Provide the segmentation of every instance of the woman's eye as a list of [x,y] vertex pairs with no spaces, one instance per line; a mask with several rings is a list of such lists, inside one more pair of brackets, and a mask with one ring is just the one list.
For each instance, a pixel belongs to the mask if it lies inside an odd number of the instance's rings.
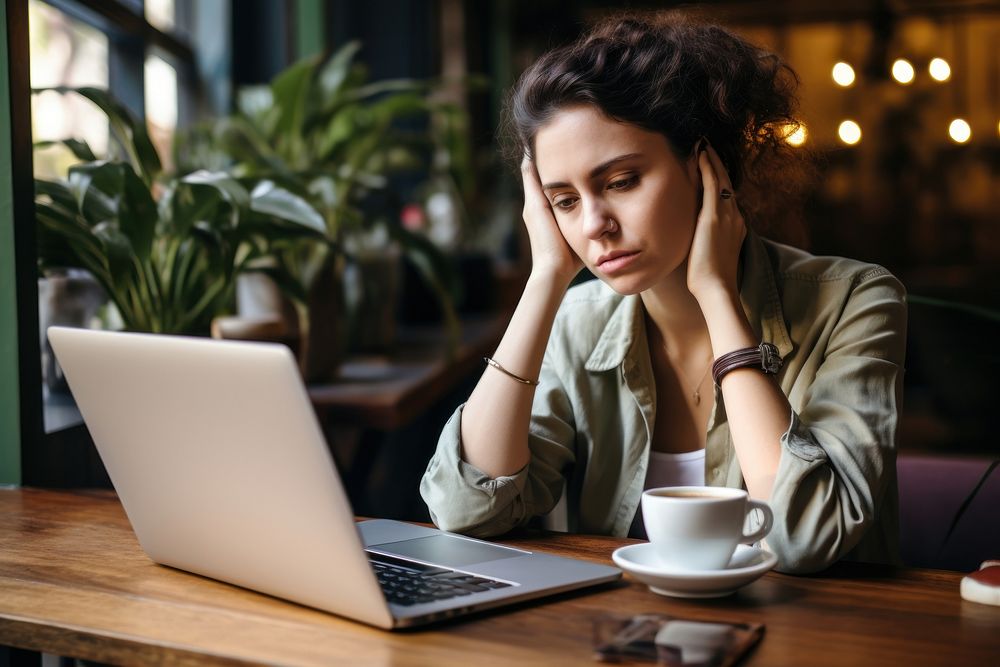
[[565,210],[571,209],[576,202],[576,198],[572,197],[566,197],[554,201],[553,204],[554,207],[559,208]]
[[612,190],[625,190],[630,188],[638,182],[638,175],[631,175],[626,177],[614,180],[608,184],[607,189]]

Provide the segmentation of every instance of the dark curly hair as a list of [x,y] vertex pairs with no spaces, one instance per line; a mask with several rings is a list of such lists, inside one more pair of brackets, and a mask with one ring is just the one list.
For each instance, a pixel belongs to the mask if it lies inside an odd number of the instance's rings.
[[788,236],[788,224],[801,207],[803,186],[815,172],[806,151],[788,145],[785,137],[796,128],[798,75],[776,55],[752,44],[727,29],[675,12],[646,15],[625,14],[607,18],[574,43],[547,52],[524,72],[508,96],[503,115],[504,153],[514,163],[526,153],[533,158],[535,134],[563,108],[580,104],[594,105],[610,118],[663,134],[679,159],[685,160],[700,137],[706,137],[720,156],[739,195],[740,206],[747,220],[761,231],[782,231],[778,236]]

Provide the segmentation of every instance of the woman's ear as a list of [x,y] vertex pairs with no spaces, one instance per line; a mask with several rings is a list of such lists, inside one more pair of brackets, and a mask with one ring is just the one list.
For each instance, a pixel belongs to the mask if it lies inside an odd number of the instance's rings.
[[707,146],[707,140],[702,135],[693,145],[691,154],[687,161],[688,172],[692,183],[697,184],[700,194],[701,184],[700,154],[706,150]]

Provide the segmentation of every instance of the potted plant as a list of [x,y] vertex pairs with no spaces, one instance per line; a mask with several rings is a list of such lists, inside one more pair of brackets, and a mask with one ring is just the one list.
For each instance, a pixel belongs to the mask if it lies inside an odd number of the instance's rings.
[[[354,325],[369,342],[390,331],[395,320],[392,276],[399,274],[396,264],[401,253],[407,257],[439,301],[452,343],[458,340],[458,323],[454,305],[457,286],[453,268],[444,253],[424,236],[407,230],[398,219],[403,202],[396,201],[389,179],[393,172],[425,168],[436,147],[441,147],[433,119],[448,119],[458,112],[453,106],[432,100],[433,82],[406,80],[369,82],[365,67],[353,60],[361,44],[352,41],[324,60],[316,57],[297,62],[275,77],[270,84],[241,90],[237,113],[194,130],[183,144],[185,149],[177,161],[189,170],[207,163],[224,164],[236,178],[266,178],[309,202],[323,218],[328,246],[311,239],[292,248],[278,239],[265,250],[266,258],[257,263],[291,297],[301,299],[308,290],[316,288],[315,281],[342,278],[337,260],[343,259],[358,277],[354,313],[372,312],[375,322],[372,326]],[[401,119],[431,119],[430,129],[410,131],[400,127]]]
[[106,292],[128,330],[165,333],[208,334],[213,318],[231,311],[236,276],[250,269],[279,238],[284,243],[306,243],[319,247],[330,244],[323,218],[306,200],[267,179],[239,179],[227,172],[198,171],[181,176],[163,175],[160,161],[142,123],[137,122],[125,108],[100,88],[56,88],[52,90],[83,95],[106,113],[116,144],[109,159],[98,159],[86,143],[71,138],[63,141],[81,162],[71,167],[63,180],[35,179],[39,269],[77,268],[87,270]]

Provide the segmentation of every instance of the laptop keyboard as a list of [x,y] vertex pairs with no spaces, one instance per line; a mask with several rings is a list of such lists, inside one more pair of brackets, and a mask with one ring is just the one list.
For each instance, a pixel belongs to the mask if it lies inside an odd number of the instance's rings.
[[405,606],[442,600],[469,595],[473,593],[508,587],[512,584],[469,574],[397,559],[380,554],[369,554],[370,561],[387,600],[392,603]]

